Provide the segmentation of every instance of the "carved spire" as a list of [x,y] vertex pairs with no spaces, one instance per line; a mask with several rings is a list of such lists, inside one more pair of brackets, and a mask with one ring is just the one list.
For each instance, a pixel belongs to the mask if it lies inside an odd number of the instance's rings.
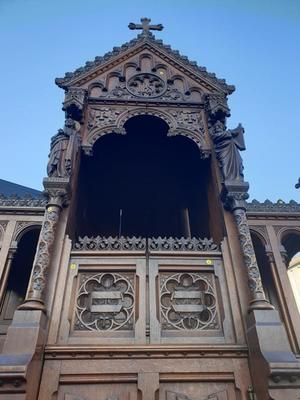
[[163,30],[163,25],[161,24],[154,25],[150,25],[151,19],[144,17],[145,18],[141,18],[141,24],[129,23],[128,27],[132,30],[142,30],[142,34],[143,36],[147,36],[151,35],[150,29],[151,30],[156,30],[160,31]]

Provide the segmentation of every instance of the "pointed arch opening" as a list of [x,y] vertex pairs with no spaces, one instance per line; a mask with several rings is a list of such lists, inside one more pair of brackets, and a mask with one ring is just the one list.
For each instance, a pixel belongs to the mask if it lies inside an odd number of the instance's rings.
[[169,125],[159,117],[148,115],[139,115],[131,118],[124,125],[127,135],[111,134],[103,136],[94,144],[92,157],[83,155],[79,173],[75,225],[74,232],[76,236],[129,236],[156,237],[160,236],[187,237],[207,237],[214,236],[214,200],[218,196],[212,196],[210,161],[201,159],[199,147],[192,140],[182,136],[168,137]]

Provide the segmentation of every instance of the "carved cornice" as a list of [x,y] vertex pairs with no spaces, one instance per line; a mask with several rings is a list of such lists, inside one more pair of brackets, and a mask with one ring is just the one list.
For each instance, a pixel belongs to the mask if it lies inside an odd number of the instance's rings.
[[233,85],[228,85],[224,79],[218,79],[214,73],[208,73],[205,67],[198,66],[195,61],[190,61],[187,57],[180,54],[178,50],[174,50],[168,45],[164,44],[162,40],[155,39],[155,36],[151,33],[146,37],[141,34],[134,39],[124,44],[120,47],[114,47],[112,51],[107,53],[102,57],[97,57],[92,61],[86,62],[85,66],[77,69],[73,72],[67,72],[64,78],[56,78],[55,83],[62,88],[67,88],[74,80],[78,80],[88,74],[93,74],[93,72],[98,70],[103,65],[112,62],[120,56],[135,48],[146,47],[156,49],[172,58],[177,62],[191,70],[197,75],[211,83],[227,94],[231,94],[235,89]]
[[292,200],[288,203],[283,202],[282,200],[278,200],[278,201],[274,203],[269,200],[266,200],[262,203],[254,199],[250,202],[246,203],[246,209],[247,213],[300,213],[300,203],[295,202],[297,201]]
[[146,251],[147,249],[150,251],[188,251],[219,252],[219,246],[214,243],[212,239],[188,238],[180,237],[182,238],[162,237],[145,239],[141,237],[109,237],[107,238],[99,236],[93,237],[84,236],[83,238],[79,237],[78,241],[73,244],[73,250],[88,251],[92,250],[95,251]]
[[15,195],[11,196],[8,196],[0,195],[0,207],[45,207],[47,200],[43,197],[34,197],[28,196],[20,197]]

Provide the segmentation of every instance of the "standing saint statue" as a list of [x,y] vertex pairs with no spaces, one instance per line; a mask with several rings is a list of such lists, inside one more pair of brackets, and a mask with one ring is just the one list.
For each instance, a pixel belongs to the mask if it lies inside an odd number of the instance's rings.
[[240,182],[244,181],[243,168],[243,162],[239,152],[246,149],[244,141],[244,129],[240,123],[237,128],[230,130],[226,130],[224,124],[218,120],[214,125],[212,129],[212,137],[214,142],[216,155],[220,165],[223,175],[224,182]]
[[47,173],[49,177],[68,177],[71,175],[72,163],[74,157],[77,152],[79,143],[79,139],[78,135],[80,128],[80,124],[72,119],[70,118],[66,118],[64,129],[59,129],[56,135],[51,138],[51,144],[48,164],[47,167]]

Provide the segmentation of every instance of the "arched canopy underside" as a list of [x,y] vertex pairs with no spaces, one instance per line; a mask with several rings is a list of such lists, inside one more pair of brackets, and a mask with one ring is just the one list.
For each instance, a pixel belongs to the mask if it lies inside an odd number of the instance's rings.
[[131,119],[138,116],[152,116],[160,119],[168,125],[167,136],[182,136],[191,140],[198,146],[201,156],[205,159],[210,153],[210,148],[207,142],[206,143],[203,126],[201,120],[197,120],[198,116],[194,116],[193,119],[184,120],[183,118],[189,118],[185,115],[177,114],[181,112],[175,112],[170,113],[166,111],[142,108],[138,108],[130,111],[126,110],[118,115],[109,123],[107,123],[103,126],[96,126],[92,128],[83,144],[83,148],[86,154],[91,154],[93,150],[94,145],[98,139],[108,134],[114,133],[117,134],[126,135],[126,131],[125,124]]
[[150,115],[138,115],[124,121],[125,136],[114,133],[104,136],[95,143],[92,157],[84,155],[81,163],[78,184],[78,207],[76,212],[77,226],[75,232],[76,236],[94,235],[113,236],[117,235],[150,237],[167,236],[179,237],[183,236],[210,237],[208,202],[207,196],[210,179],[210,161],[201,159],[198,145],[189,138],[180,135],[172,136],[168,135],[169,129],[168,123],[161,118]]

